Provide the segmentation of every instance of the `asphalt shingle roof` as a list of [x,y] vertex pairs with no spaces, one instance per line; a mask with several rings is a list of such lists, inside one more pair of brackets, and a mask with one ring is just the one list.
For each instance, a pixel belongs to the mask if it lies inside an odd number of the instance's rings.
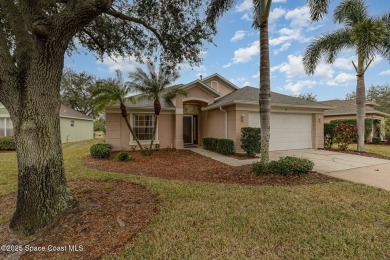
[[[334,100],[322,101],[323,104],[335,107],[334,109],[324,111],[324,115],[328,115],[349,114],[356,114],[357,109],[356,106],[356,101],[357,100],[354,99],[350,100]],[[377,113],[381,114],[385,114],[385,113],[378,110],[372,109],[366,109],[366,113],[370,113],[374,114]]]
[[[239,89],[219,99],[215,102],[207,107],[209,109],[213,108],[236,101],[249,101],[258,102],[259,96],[259,89],[257,88],[247,86]],[[281,94],[273,92],[271,92],[271,104],[277,104],[294,106],[311,107],[326,108],[329,106],[317,102]]]
[[93,120],[93,118],[84,114],[69,107],[61,104],[60,113],[60,117],[78,118],[83,119],[89,120]]
[[[152,100],[143,99],[141,100],[137,100],[135,103],[131,102],[126,102],[126,107],[131,108],[153,108],[154,106],[154,101]],[[175,107],[171,101],[164,98],[160,98],[160,102],[162,110],[163,109],[175,109]],[[119,107],[119,105],[117,105],[113,107]]]

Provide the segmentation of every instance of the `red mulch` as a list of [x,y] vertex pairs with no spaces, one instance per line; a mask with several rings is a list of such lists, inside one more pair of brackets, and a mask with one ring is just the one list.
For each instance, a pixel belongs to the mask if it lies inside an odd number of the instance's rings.
[[14,150],[0,150],[0,153],[16,153],[16,151]]
[[[106,181],[102,182],[96,181],[77,181],[68,183],[70,190],[77,198],[79,206],[62,216],[54,225],[37,233],[31,242],[27,241],[22,242],[13,240],[14,244],[27,244],[33,246],[42,246],[46,248],[46,252],[23,253],[21,259],[97,259],[108,254],[118,253],[124,249],[124,245],[134,238],[138,233],[148,225],[152,216],[158,212],[158,199],[143,186],[126,182]],[[16,202],[15,194],[6,196],[0,197],[0,219],[7,219],[14,210]],[[10,244],[8,224],[0,225],[0,245]],[[47,252],[49,245],[58,246],[67,251],[61,252]],[[69,245],[74,245],[80,252],[70,251]],[[10,255],[0,252],[0,260]],[[18,258],[18,254],[13,254],[10,259]]]
[[252,157],[249,156],[245,154],[235,154],[228,156],[231,157],[235,159],[242,160],[249,160],[259,158],[258,156]]
[[198,154],[188,150],[162,150],[154,152],[151,156],[144,156],[139,152],[129,152],[134,159],[127,162],[119,162],[115,160],[116,152],[108,159],[94,159],[89,156],[84,159],[84,164],[88,167],[106,171],[147,176],[159,177],[167,179],[187,180],[198,181],[222,183],[232,183],[258,185],[297,185],[336,182],[341,181],[325,175],[313,172],[302,176],[292,176],[268,175],[256,176],[251,169],[251,165],[247,165],[236,167],[230,166]]
[[324,149],[327,150],[337,152],[351,154],[363,156],[376,158],[381,159],[385,159],[390,160],[390,157],[388,156],[383,155],[374,153],[366,152],[361,152],[354,150],[347,150],[343,151],[336,149]]

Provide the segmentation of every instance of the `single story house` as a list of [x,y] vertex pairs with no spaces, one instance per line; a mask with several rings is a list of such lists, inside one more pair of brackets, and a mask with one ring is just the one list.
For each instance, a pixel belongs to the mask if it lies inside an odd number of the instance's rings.
[[[178,96],[171,100],[161,100],[162,109],[159,118],[156,141],[162,148],[173,147],[180,150],[187,145],[201,145],[203,137],[227,138],[234,141],[236,151],[241,152],[241,127],[260,127],[260,122],[258,98],[259,89],[250,87],[239,88],[229,81],[218,74],[214,74],[206,78],[197,80],[180,86],[188,91],[188,96]],[[271,97],[271,123],[270,150],[280,150],[314,148],[323,148],[323,118],[324,110],[332,108],[324,104],[272,92]],[[127,150],[136,145],[117,106],[106,108],[106,142],[112,145],[115,150]],[[134,104],[130,103],[126,104],[128,109],[130,123],[139,139],[145,145],[149,144],[152,135],[153,117],[153,102],[144,100]]]
[[[77,141],[93,139],[93,118],[64,105],[61,105],[60,112],[60,121],[61,137],[62,143],[75,142]],[[0,102],[0,136],[13,136],[13,126],[8,112]]]
[[[333,100],[323,101],[320,103],[334,107],[333,109],[324,111],[324,122],[327,123],[331,122],[332,120],[351,119],[355,119],[356,121],[357,116],[356,99],[350,100]],[[384,122],[387,117],[390,117],[390,114],[385,113],[378,110],[378,105],[372,102],[366,102],[365,107],[366,118],[375,119],[377,120],[378,124],[373,124],[372,130],[368,138],[369,143],[372,139],[372,137],[382,137],[384,129]]]

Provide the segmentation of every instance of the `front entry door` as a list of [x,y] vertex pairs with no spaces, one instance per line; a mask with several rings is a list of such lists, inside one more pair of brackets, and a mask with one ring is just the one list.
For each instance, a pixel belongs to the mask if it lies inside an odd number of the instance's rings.
[[193,144],[193,116],[191,115],[189,116],[183,116],[183,136],[184,144]]

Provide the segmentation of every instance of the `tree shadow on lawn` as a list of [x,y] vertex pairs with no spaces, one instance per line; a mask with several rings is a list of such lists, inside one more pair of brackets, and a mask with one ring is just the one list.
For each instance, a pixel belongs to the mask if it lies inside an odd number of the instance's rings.
[[[27,239],[22,241],[11,239],[8,229],[9,219],[15,209],[17,195],[13,194],[0,197],[0,208],[5,210],[0,211],[0,245],[23,245],[23,254],[18,253],[11,255],[7,252],[0,252],[0,259],[8,257],[14,258],[31,259],[96,259],[108,254],[120,253],[126,244],[145,228],[149,224],[150,220],[158,211],[158,201],[157,196],[151,193],[143,186],[127,182],[113,181],[74,181],[69,183],[70,192],[76,196],[79,206],[71,210],[63,216],[55,223]],[[33,247],[44,247],[46,251],[27,253],[25,245]],[[47,252],[50,250],[59,250],[52,252]]]
[[88,167],[104,171],[147,176],[158,177],[166,179],[185,180],[220,183],[258,185],[300,185],[338,182],[342,181],[319,173],[313,172],[301,176],[291,175],[286,176],[276,175],[263,175],[259,176],[255,175],[251,169],[251,165],[247,165],[235,167],[227,165],[188,150],[162,150],[154,152],[151,156],[144,156],[139,152],[128,152],[133,160],[125,162],[120,162],[115,159],[117,153],[113,153],[109,159],[95,159],[89,156],[84,158],[84,165]]

